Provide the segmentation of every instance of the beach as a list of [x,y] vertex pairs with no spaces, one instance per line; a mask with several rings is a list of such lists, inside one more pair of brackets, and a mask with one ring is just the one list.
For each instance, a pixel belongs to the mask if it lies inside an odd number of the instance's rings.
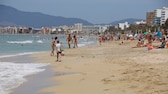
[[168,63],[168,57],[167,59],[168,52],[168,48],[162,49],[156,49],[148,51],[146,47],[138,48],[131,48],[136,45],[137,41],[128,41],[124,41],[124,45],[119,45],[119,41],[112,41],[104,43],[100,46],[93,46],[82,48],[73,48],[65,50],[65,56],[62,57],[62,62],[56,62],[56,57],[48,55],[51,52],[44,52],[31,55],[39,60],[35,63],[41,62],[39,63],[50,63],[51,68],[54,72],[58,72],[61,74],[49,78],[48,80],[56,84],[45,88],[39,88],[39,92],[55,94],[168,94],[168,67],[167,69]]

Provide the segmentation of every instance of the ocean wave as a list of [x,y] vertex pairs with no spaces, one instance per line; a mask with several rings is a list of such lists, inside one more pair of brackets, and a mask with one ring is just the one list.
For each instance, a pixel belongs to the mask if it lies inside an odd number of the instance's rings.
[[25,52],[21,53],[13,54],[8,55],[4,55],[0,56],[0,58],[12,57],[16,56],[27,55],[32,54],[39,53],[41,52]]
[[34,42],[31,40],[27,40],[25,41],[7,41],[7,43],[18,44],[28,44],[29,42],[29,44]]
[[41,64],[25,63],[20,63],[4,62],[0,62],[0,83],[1,81],[0,88],[0,94],[8,94],[12,91],[11,90],[19,86],[24,82],[27,80],[23,77],[30,75],[35,74],[39,72],[45,71],[45,69],[41,67],[47,66],[49,64]]
[[43,41],[41,40],[36,41],[39,43],[43,43]]
[[94,41],[90,41],[86,42],[82,42],[78,44],[78,47],[83,47],[88,46],[95,43]]

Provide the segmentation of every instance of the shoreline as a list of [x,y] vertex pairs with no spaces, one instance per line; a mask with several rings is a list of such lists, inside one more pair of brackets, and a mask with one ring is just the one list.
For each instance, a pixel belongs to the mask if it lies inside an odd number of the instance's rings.
[[41,89],[42,92],[53,92],[53,94],[90,94],[108,94],[112,93],[119,94],[140,94],[155,93],[168,94],[168,88],[167,90],[168,85],[167,81],[168,81],[166,74],[168,74],[168,69],[164,66],[168,66],[168,59],[166,58],[167,54],[167,49],[155,50],[149,51],[144,48],[132,48],[138,41],[125,41],[123,45],[119,45],[118,42],[110,42],[104,43],[100,46],[95,46],[83,48],[67,49],[65,51],[65,56],[62,57],[62,62],[55,62],[56,58],[49,56],[49,52],[40,54],[33,54],[32,56],[39,59],[38,63],[39,62],[51,62],[52,70],[56,72],[67,73],[72,73],[72,74],[56,76],[51,77],[53,83],[57,83],[57,85]]
[[[148,51],[146,47],[138,48],[132,48],[138,41],[125,41],[123,45],[119,45],[119,41],[110,41],[102,44],[101,46],[97,45],[92,46],[92,45],[86,47],[76,48],[64,49],[66,55],[62,57],[62,62],[55,62],[56,58],[55,56],[50,56],[50,51],[40,52],[41,53],[36,53],[29,55],[12,57],[9,61],[12,60],[12,61],[17,59],[19,61],[20,58],[22,58],[20,62],[27,61],[25,62],[38,63],[50,63],[45,69],[47,70],[36,74],[25,77],[27,81],[17,88],[12,90],[13,92],[9,94],[72,94],[76,93],[83,94],[91,93],[96,94],[109,94],[113,93],[118,94],[145,94],[149,93],[156,94],[154,93],[168,94],[168,89],[165,87],[168,87],[168,79],[167,73],[168,75],[168,70],[166,66],[168,67],[167,48],[158,50],[154,50]],[[6,61],[8,59],[2,59],[2,61]]]
[[[38,58],[32,57],[32,54],[35,54],[48,53],[49,56],[50,52],[49,51],[35,52],[26,52],[20,53],[16,51],[16,53],[12,53],[12,55],[9,51],[9,54],[1,55],[0,60],[1,62],[9,64],[7,63],[13,63],[15,65],[16,63],[16,68],[18,67],[17,64],[17,63],[21,65],[18,66],[22,66],[22,63],[24,66],[24,63],[36,63],[36,61],[40,61],[36,59]],[[37,86],[38,88],[37,87],[35,91],[34,89],[32,90],[31,91],[31,87],[30,83],[34,82],[35,83],[37,82],[37,78],[39,78],[45,76],[48,76],[45,79],[51,79],[49,78],[52,78],[47,75],[45,75],[45,71],[44,74],[43,72],[41,73],[42,72],[35,74],[28,76],[30,75],[26,76],[23,77],[27,79],[25,80],[29,80],[27,82],[23,82],[23,83],[21,82],[24,80],[19,80],[21,81],[17,83],[20,85],[20,86],[17,87],[13,89],[11,89],[13,92],[9,94],[22,94],[24,90],[25,91],[29,91],[34,92],[41,89],[41,88],[50,87],[47,85],[48,83],[49,82],[45,82],[44,85],[46,84],[47,86],[43,87]],[[56,73],[56,74],[58,73],[49,69],[53,69],[52,68],[48,68],[53,66],[48,65],[50,66],[48,67],[44,67],[47,68],[47,72],[46,73]],[[92,44],[88,43],[85,47],[87,47],[95,45],[97,43]],[[71,72],[69,73],[62,73],[63,75],[67,74],[71,74]],[[7,77],[3,77],[8,80],[8,79],[11,80]],[[12,76],[12,75],[8,77],[15,78],[13,77]],[[32,80],[33,77],[36,80]],[[13,75],[17,77],[17,73],[16,75]],[[11,81],[16,81],[12,79]],[[41,62],[37,62],[37,64],[39,63]],[[4,67],[2,66],[4,69],[5,67],[4,65]],[[14,67],[14,71],[15,73],[15,69]],[[44,79],[40,79],[40,80],[44,80]],[[20,84],[19,83],[22,83],[21,86]],[[60,75],[59,72],[58,75]],[[42,76],[42,73],[44,75]],[[85,46],[81,47],[82,48]],[[7,73],[7,72],[3,72],[6,73]],[[12,72],[9,72],[9,74],[10,73]],[[23,75],[25,74],[20,74]],[[66,50],[65,48],[64,50]],[[12,68],[8,68],[10,69]],[[18,68],[17,70],[19,70]],[[9,70],[11,71],[13,70]],[[14,84],[13,86],[15,86]],[[51,71],[48,71],[49,70]]]
[[[50,93],[45,93],[38,91],[42,88],[49,87],[49,86],[53,86],[54,85],[51,81],[47,80],[51,77],[58,75],[59,74],[51,70],[50,66],[51,67],[52,66],[47,65],[47,66],[42,67],[39,69],[45,69],[45,71],[40,72],[33,74],[25,76],[23,77],[27,80],[24,82],[19,86],[10,90],[11,92],[8,94],[52,94]],[[2,63],[3,62],[12,62],[18,64],[31,64],[37,61],[38,61],[38,59],[31,56],[31,54],[27,55],[15,56],[8,58],[10,57],[2,58],[0,59]]]
[[47,80],[51,77],[56,76],[55,73],[54,71],[53,73],[52,69],[51,71],[48,65],[47,67],[45,67],[46,70],[42,72],[36,74],[30,75],[29,75],[25,77],[27,81],[22,84],[18,87],[12,90],[13,91],[9,94],[51,94],[53,93],[40,92],[41,87],[42,88],[51,87],[49,86],[54,86],[54,85],[51,81]]

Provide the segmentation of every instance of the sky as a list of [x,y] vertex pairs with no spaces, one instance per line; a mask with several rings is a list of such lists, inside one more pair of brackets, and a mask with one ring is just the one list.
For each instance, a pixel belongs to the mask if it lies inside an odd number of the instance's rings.
[[128,18],[146,19],[146,12],[154,11],[156,9],[164,7],[168,7],[168,0],[0,0],[0,4],[1,4],[13,7],[19,10],[27,12],[42,12],[40,13],[56,16],[60,16],[68,18],[78,18],[86,20],[94,24],[111,23],[111,22],[120,20]]

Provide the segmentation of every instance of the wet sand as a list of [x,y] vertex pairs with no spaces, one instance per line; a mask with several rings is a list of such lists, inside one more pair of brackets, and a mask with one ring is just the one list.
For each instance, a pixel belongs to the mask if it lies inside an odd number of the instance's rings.
[[[42,72],[40,72],[36,74],[30,75],[25,77],[27,81],[22,84],[22,85],[17,88],[13,89],[11,93],[9,94],[51,94],[53,93],[40,92],[40,89],[43,88],[53,86],[56,84],[54,83],[53,83],[50,81],[48,79],[54,76],[59,75],[59,73],[55,72],[52,70],[51,70],[50,66],[47,66],[43,68],[47,69],[46,70]],[[24,56],[20,56],[10,57],[10,60],[7,56],[7,58],[2,58],[1,61],[7,62],[22,63],[32,63],[37,61],[37,58],[32,57],[29,55],[22,55]]]
[[47,69],[43,72],[41,72],[37,74],[31,75],[26,77],[27,81],[28,82],[23,83],[22,85],[15,89],[13,91],[11,94],[51,94],[53,93],[40,92],[41,87],[42,88],[49,87],[54,85],[51,81],[47,80],[51,77],[56,76],[55,72],[52,71],[52,69],[51,71],[49,67],[44,67]]
[[[136,45],[137,41],[124,41],[124,45],[119,45],[119,41],[113,42],[104,43],[100,46],[81,48],[74,49],[74,48],[65,50],[65,56],[62,57],[62,62],[55,62],[56,58],[53,56],[49,56],[50,52],[48,52],[37,54],[32,55],[40,60],[36,62],[51,62],[50,67],[51,66],[53,71],[63,73],[62,75],[58,76],[52,76],[49,80],[56,84],[54,86],[50,86],[46,88],[41,88],[40,92],[50,92],[53,94],[168,94],[168,67],[167,69],[168,63],[168,48],[162,49],[156,49],[148,51],[146,47],[140,48],[131,48]],[[69,72],[71,74],[65,74]]]

